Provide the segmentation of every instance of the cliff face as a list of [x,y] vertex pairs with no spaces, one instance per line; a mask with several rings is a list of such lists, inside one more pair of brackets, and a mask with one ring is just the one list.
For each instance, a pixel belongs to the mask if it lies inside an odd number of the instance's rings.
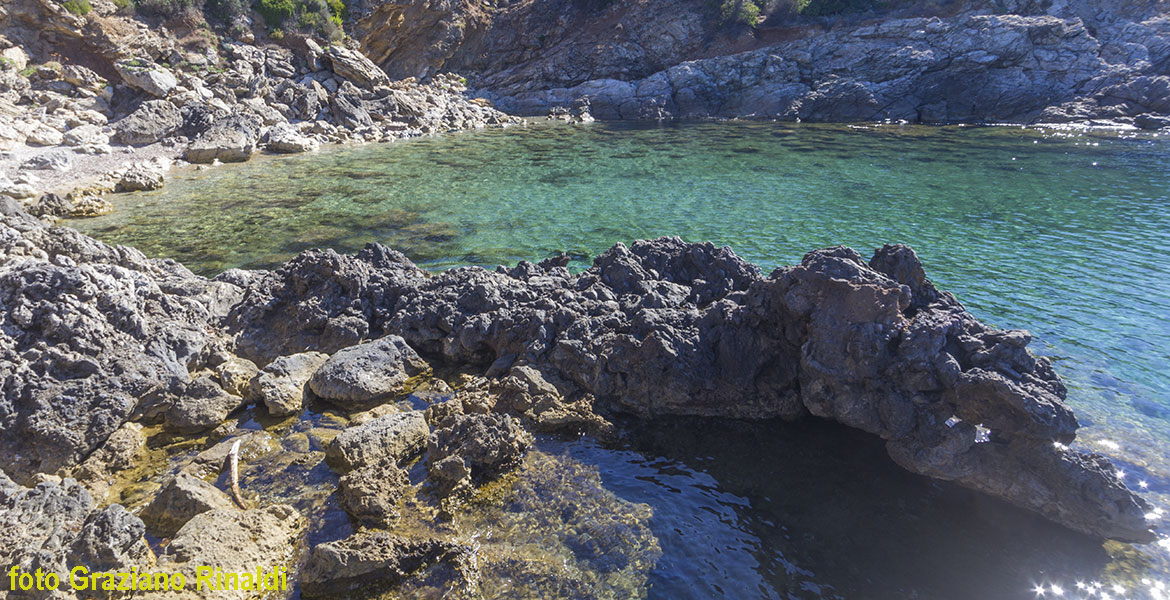
[[572,0],[529,0],[489,10],[466,1],[366,3],[353,31],[372,58],[396,74],[422,76],[445,70],[458,71],[504,111],[535,115],[588,98],[597,117],[625,119],[747,117],[830,121],[905,120],[919,122],[1056,122],[1104,120],[1150,128],[1167,126],[1170,55],[1170,5],[1163,0],[1023,0],[999,2],[956,2],[933,14],[893,13],[884,17],[817,22],[736,32],[721,30],[707,3],[628,0],[601,7]]

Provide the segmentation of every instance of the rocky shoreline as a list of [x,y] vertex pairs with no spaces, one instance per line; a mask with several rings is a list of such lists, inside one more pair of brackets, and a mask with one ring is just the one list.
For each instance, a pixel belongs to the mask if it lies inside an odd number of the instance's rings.
[[[0,11],[0,195],[17,199],[38,216],[91,216],[111,210],[105,193],[158,189],[171,165],[246,161],[258,151],[278,154],[310,152],[325,144],[376,142],[456,130],[515,124],[521,121],[492,108],[487,102],[468,97],[463,80],[455,75],[435,77],[423,84],[412,80],[394,81],[362,54],[341,44],[322,46],[311,37],[301,37],[293,47],[228,41],[216,46],[204,41],[183,43],[165,30],[154,32],[137,21],[113,14],[113,7],[96,3],[95,12],[82,19],[54,0],[28,0]],[[60,46],[87,43],[90,47],[67,63],[52,59]]]
[[[308,250],[274,271],[228,271],[212,279],[199,278],[172,261],[148,259],[129,247],[111,247],[66,228],[47,226],[9,200],[0,200],[0,367],[5,375],[0,403],[0,450],[7,458],[0,481],[0,560],[27,570],[82,564],[99,570],[163,568],[191,572],[196,565],[283,564],[295,572],[306,596],[369,585],[411,586],[422,571],[474,596],[478,568],[473,549],[457,537],[412,534],[403,511],[429,497],[438,520],[458,518],[468,499],[508,482],[536,433],[612,436],[614,417],[825,418],[879,437],[898,466],[995,496],[1091,537],[1152,542],[1147,503],[1129,489],[1106,457],[1069,450],[1079,424],[1064,400],[1065,388],[1047,360],[1029,354],[1027,332],[989,329],[928,280],[914,252],[906,246],[880,247],[869,261],[845,246],[810,252],[800,264],[764,274],[726,249],[669,238],[612,247],[583,272],[572,275],[561,257],[499,269],[459,268],[430,274],[389,248],[372,244],[355,256]],[[291,496],[334,496],[359,529],[349,538],[305,546],[306,514],[248,491],[236,507],[219,472],[234,454],[244,469],[328,468],[337,484],[297,483]],[[326,405],[339,425],[286,433],[283,463],[264,462],[282,425],[236,430],[230,416],[252,406],[273,424],[312,405]],[[167,476],[140,470],[160,438],[181,451]],[[164,541],[151,548],[146,533]]]

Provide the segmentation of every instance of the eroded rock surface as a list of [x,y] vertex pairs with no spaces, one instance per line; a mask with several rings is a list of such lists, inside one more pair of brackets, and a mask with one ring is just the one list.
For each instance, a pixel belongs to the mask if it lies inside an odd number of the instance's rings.
[[413,411],[386,415],[357,426],[347,428],[332,441],[327,449],[327,458],[330,463],[345,472],[355,469],[382,464],[394,465],[420,452],[425,445],[430,431],[422,412]]
[[403,392],[408,379],[430,370],[427,364],[401,337],[390,335],[378,340],[361,344],[339,351],[329,358],[313,375],[309,382],[310,388],[321,398],[342,407],[359,407],[371,405]]
[[[105,246],[69,230],[45,228],[7,201],[0,226],[0,361],[5,373],[0,449],[12,458],[3,469],[18,481],[74,468],[129,420],[160,421],[181,432],[216,427],[244,401],[190,368],[211,369],[238,354],[261,365],[297,352],[316,351],[342,356],[363,340],[379,340],[351,350],[358,357],[385,343],[406,363],[414,353],[478,372],[456,391],[439,393],[425,412],[385,404],[328,442],[327,459],[340,472],[401,463],[421,452],[435,424],[430,463],[433,480],[453,489],[508,468],[524,450],[525,427],[605,429],[604,413],[750,418],[819,416],[883,438],[890,456],[906,469],[998,496],[1089,535],[1148,542],[1147,504],[1127,488],[1105,458],[1068,450],[1079,425],[1064,400],[1066,390],[1047,359],[1029,354],[1027,332],[994,330],[980,323],[949,294],[935,289],[910,247],[885,245],[867,261],[847,247],[811,251],[799,264],[764,274],[726,249],[669,238],[612,247],[580,274],[567,271],[563,257],[491,271],[471,267],[426,274],[396,252],[374,244],[352,257],[329,251],[307,251],[275,271],[207,281],[165,261],[147,261],[132,250]],[[229,444],[229,439],[216,445],[201,469],[217,471]],[[397,363],[382,353],[359,371]]]
[[[351,258],[328,252],[306,252],[283,267],[233,310],[232,320],[242,344],[259,350],[282,340],[306,347],[337,344],[339,330],[356,337],[396,334],[422,353],[498,371],[510,364],[538,367],[604,408],[641,415],[679,414],[742,418],[822,416],[887,439],[891,456],[907,469],[998,495],[1081,531],[1120,539],[1149,540],[1145,503],[1094,461],[1062,447],[1075,435],[1076,420],[1064,402],[1065,388],[1047,360],[1027,353],[1027,333],[993,330],[976,321],[953,297],[932,287],[913,251],[903,246],[883,246],[868,262],[852,249],[840,247],[811,252],[800,265],[779,269],[767,277],[727,249],[665,238],[613,248],[597,258],[593,268],[574,276],[554,261],[491,271],[475,268],[452,269],[429,277],[376,245]],[[312,306],[297,298],[294,290],[314,290]],[[1026,472],[1027,486],[1006,485]],[[1058,490],[1079,490],[1057,503]],[[311,310],[312,319],[289,318]]]

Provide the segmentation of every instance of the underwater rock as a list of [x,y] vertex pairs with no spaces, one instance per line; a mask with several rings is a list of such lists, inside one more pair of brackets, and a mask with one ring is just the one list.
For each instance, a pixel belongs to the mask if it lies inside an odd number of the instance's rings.
[[520,426],[518,421],[507,415],[488,414],[453,415],[444,419],[427,440],[427,465],[430,481],[435,485],[440,496],[451,496],[469,491],[473,485],[494,478],[518,465],[526,449],[533,441],[532,436]]
[[165,484],[150,503],[141,511],[140,516],[153,533],[161,537],[172,536],[184,526],[194,516],[214,509],[233,510],[235,506],[227,494],[210,484],[187,473],[180,472]]
[[308,384],[317,396],[342,408],[359,408],[378,403],[404,391],[404,386],[409,378],[429,370],[429,366],[401,337],[390,335],[374,341],[361,344],[339,351],[329,358],[313,375]]
[[328,358],[326,354],[315,352],[305,352],[278,358],[270,363],[251,380],[250,387],[253,399],[264,404],[272,416],[285,416],[298,413],[304,406],[304,395],[309,379]]
[[395,464],[382,463],[359,468],[341,477],[339,484],[339,497],[342,508],[356,521],[378,527],[388,527],[399,515],[397,505],[409,483],[406,472]]
[[301,575],[302,593],[307,597],[333,596],[367,588],[371,591],[393,587],[427,567],[442,562],[455,561],[474,564],[467,559],[475,553],[470,547],[434,539],[414,540],[378,531],[358,533],[343,540],[321,544],[313,548]]
[[383,464],[396,464],[418,453],[425,446],[430,430],[421,410],[387,415],[357,426],[348,427],[335,437],[326,450],[326,458],[330,465],[345,472],[368,466]]

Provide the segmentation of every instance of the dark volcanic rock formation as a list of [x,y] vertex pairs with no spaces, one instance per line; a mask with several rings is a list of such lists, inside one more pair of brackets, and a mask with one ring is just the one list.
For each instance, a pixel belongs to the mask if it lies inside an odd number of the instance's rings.
[[[914,252],[906,246],[884,246],[868,261],[844,246],[811,252],[800,264],[765,275],[727,249],[668,238],[612,247],[584,272],[572,275],[559,258],[491,271],[469,267],[428,274],[394,251],[373,244],[354,257],[327,251],[307,251],[276,271],[207,281],[165,261],[148,261],[132,250],[105,246],[69,230],[45,227],[7,204],[0,229],[0,364],[4,373],[0,425],[0,451],[13,458],[2,467],[13,478],[28,482],[38,472],[67,473],[129,419],[167,418],[186,382],[227,359],[215,341],[232,334],[238,354],[262,367],[280,357],[304,351],[330,352],[393,334],[429,360],[482,369],[492,381],[455,397],[464,413],[511,413],[527,424],[602,424],[591,411],[625,412],[645,418],[670,415],[752,418],[816,415],[880,436],[893,459],[910,471],[953,482],[1009,500],[1078,531],[1123,540],[1150,541],[1145,502],[1125,487],[1106,458],[1068,450],[1079,425],[1064,401],[1065,389],[1048,361],[1027,352],[1027,332],[994,330],[980,323],[949,294],[933,288]],[[339,435],[328,448],[331,461],[349,469],[403,458],[421,447],[430,431],[421,411],[383,416]],[[506,464],[523,449],[498,454]]]
[[906,469],[1004,497],[1082,532],[1148,542],[1147,505],[1125,487],[1102,457],[1082,455],[1064,448],[1074,437],[1078,422],[1064,402],[1065,388],[1047,360],[1029,354],[1027,332],[994,330],[981,324],[950,295],[933,288],[911,248],[884,246],[867,262],[853,250],[841,247],[812,252],[797,266],[779,269],[767,277],[727,249],[666,238],[613,248],[597,258],[593,268],[576,275],[550,263],[522,263],[511,270],[455,269],[429,276],[388,250],[373,245],[352,258],[328,251],[304,253],[251,288],[231,317],[241,345],[259,362],[304,349],[338,344],[338,331],[349,331],[348,339],[398,334],[421,353],[504,372],[514,364],[535,365],[595,397],[598,406],[644,416],[681,414],[747,418],[821,416],[885,438],[890,455]]

